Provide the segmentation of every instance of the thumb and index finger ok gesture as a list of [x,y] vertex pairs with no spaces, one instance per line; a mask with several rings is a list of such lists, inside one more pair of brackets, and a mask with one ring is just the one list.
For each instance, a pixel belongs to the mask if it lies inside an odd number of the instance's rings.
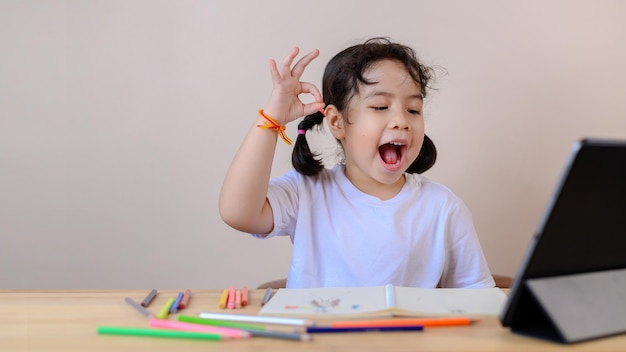
[[[284,125],[300,117],[311,114],[325,107],[320,91],[314,84],[307,82],[301,82],[300,79],[305,69],[313,60],[319,56],[319,50],[314,50],[304,56],[292,66],[293,62],[299,52],[299,48],[295,47],[283,60],[279,67],[273,59],[269,61],[271,77],[273,82],[273,89],[268,102],[264,110],[266,114],[272,117],[280,124]],[[315,102],[307,103],[303,103],[299,96],[302,94],[309,94],[313,96]]]

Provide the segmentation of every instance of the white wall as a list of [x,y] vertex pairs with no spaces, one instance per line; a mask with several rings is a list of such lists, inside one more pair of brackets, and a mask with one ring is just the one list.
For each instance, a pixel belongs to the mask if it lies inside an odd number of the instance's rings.
[[[56,1],[0,0],[0,288],[222,288],[230,284],[251,286],[286,275],[292,246],[287,239],[257,240],[224,226],[217,212],[217,199],[224,172],[244,135],[272,89],[267,64],[269,58],[281,59],[296,44],[305,52],[319,47],[321,55],[304,76],[306,80],[319,84],[325,63],[342,48],[373,36],[386,36],[414,47],[426,64],[442,66],[449,72],[437,80],[438,91],[427,101],[427,130],[439,148],[439,161],[426,175],[451,187],[470,207],[492,272],[514,275],[574,141],[585,136],[626,138],[626,21],[626,1],[458,1],[372,0],[156,1]],[[280,143],[273,172],[278,175],[290,168],[290,148]],[[295,136],[295,126],[290,126],[289,135]]]

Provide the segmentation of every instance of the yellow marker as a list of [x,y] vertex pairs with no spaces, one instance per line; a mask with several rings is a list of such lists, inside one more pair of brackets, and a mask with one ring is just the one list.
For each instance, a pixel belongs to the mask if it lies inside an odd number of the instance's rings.
[[157,317],[159,319],[165,319],[168,317],[171,307],[175,300],[174,298],[170,298],[162,308],[158,314]]
[[228,298],[229,294],[229,289],[224,289],[221,296],[219,303],[219,308],[224,309],[226,308]]

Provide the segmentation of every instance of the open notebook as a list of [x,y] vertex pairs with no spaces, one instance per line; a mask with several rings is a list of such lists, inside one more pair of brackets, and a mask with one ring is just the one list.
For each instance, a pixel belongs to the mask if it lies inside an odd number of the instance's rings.
[[498,315],[506,300],[506,295],[498,288],[477,288],[473,289],[447,288],[428,289],[388,285],[387,286],[361,287],[288,289],[279,289],[274,296],[260,311],[260,315],[311,317],[319,318],[381,316],[465,316]]

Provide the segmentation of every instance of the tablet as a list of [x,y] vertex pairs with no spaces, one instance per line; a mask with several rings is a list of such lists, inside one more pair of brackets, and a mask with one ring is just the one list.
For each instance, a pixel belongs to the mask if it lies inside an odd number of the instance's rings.
[[[499,318],[503,326],[512,327],[512,331],[533,335],[535,329],[540,335],[551,327],[557,330],[556,335],[545,337],[572,343],[561,333],[569,328],[559,325],[559,316],[558,307],[553,311],[548,299],[542,301],[538,291],[529,282],[542,282],[544,278],[580,277],[586,280],[586,276],[576,276],[580,274],[617,271],[619,275],[624,276],[626,265],[626,141],[594,139],[585,139],[574,144],[557,186],[546,208],[514,280],[507,300]],[[574,340],[595,337],[583,334],[572,338]]]

